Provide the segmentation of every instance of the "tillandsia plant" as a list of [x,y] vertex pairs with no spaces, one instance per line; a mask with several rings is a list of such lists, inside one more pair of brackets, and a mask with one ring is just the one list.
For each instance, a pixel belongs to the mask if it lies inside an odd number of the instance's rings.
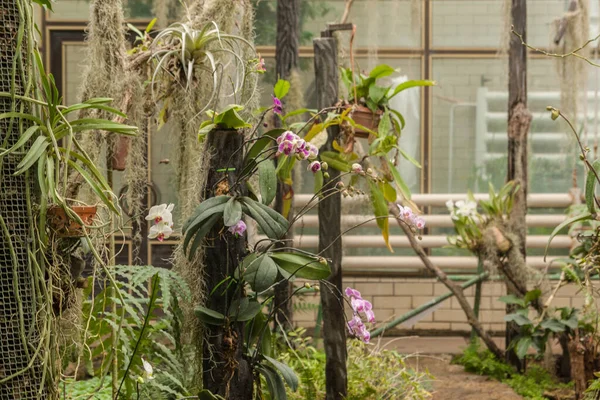
[[[154,92],[160,93],[156,100],[165,100],[159,118],[162,122],[166,121],[169,111],[169,104],[168,99],[172,91],[170,87],[174,85],[179,85],[188,89],[195,87],[195,82],[200,74],[205,74],[212,82],[210,95],[198,114],[202,113],[217,102],[216,96],[221,93],[221,85],[231,91],[223,97],[232,100],[237,103],[245,86],[248,75],[252,73],[264,71],[264,63],[257,54],[251,60],[244,56],[248,49],[253,49],[252,44],[242,37],[220,31],[216,23],[210,22],[200,29],[195,29],[188,23],[176,23],[161,31],[150,44],[143,40],[139,47],[151,50],[151,59],[155,61],[151,83]],[[231,82],[223,82],[222,77],[225,70],[232,70]]]

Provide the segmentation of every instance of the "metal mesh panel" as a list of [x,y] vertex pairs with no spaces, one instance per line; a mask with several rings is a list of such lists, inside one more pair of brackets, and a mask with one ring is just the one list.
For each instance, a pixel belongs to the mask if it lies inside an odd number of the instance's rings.
[[[39,335],[35,321],[34,281],[28,264],[27,243],[31,236],[27,210],[26,187],[25,175],[13,176],[19,161],[18,156],[8,156],[1,160],[0,181],[0,214],[5,222],[10,238],[0,228],[0,380],[17,374],[6,382],[0,384],[0,400],[43,399],[47,397],[45,393],[39,393],[42,376],[41,362],[37,361],[25,373],[19,373],[28,367],[39,341]],[[0,91],[7,92],[14,90],[18,94],[23,94],[23,81],[17,68],[13,89],[12,72],[17,42],[17,36],[20,20],[16,0],[0,0]],[[1,119],[0,124],[0,147],[5,144],[8,148],[18,140],[19,132],[17,122],[11,128],[9,119]],[[13,101],[9,98],[0,97],[0,113],[11,111]],[[27,47],[23,42],[23,55]],[[17,111],[21,104],[17,104]]]

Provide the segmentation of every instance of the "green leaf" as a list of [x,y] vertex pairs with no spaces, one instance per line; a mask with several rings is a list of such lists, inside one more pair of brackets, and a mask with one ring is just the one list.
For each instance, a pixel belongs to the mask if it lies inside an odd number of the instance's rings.
[[225,316],[218,312],[207,308],[203,306],[197,306],[195,309],[195,314],[200,320],[202,322],[206,324],[218,326],[223,324],[225,320]]
[[38,125],[34,125],[30,127],[19,137],[19,138],[17,142],[10,148],[1,153],[0,152],[0,156],[3,156],[17,150],[26,144],[35,132],[40,129]]
[[242,216],[242,207],[241,202],[237,201],[235,197],[232,197],[226,204],[223,213],[224,225],[228,227],[235,225],[239,221],[241,220]]
[[298,388],[299,380],[293,370],[287,365],[273,358],[266,356],[263,357],[274,366],[279,372],[283,377],[288,386],[295,392]]
[[[192,261],[194,254],[195,254],[203,239],[217,222],[221,217],[220,213],[213,214],[201,223],[199,229],[196,231],[193,242],[189,248],[188,254],[188,258]],[[184,247],[184,253],[186,250],[185,245]],[[186,235],[186,240],[188,237]]]
[[380,228],[383,238],[390,252],[394,252],[389,242],[389,222],[388,218],[389,214],[386,200],[384,195],[380,187],[369,179],[370,197],[371,203],[378,227]]
[[245,108],[244,107],[236,104],[228,106],[218,114],[215,114],[213,122],[220,128],[225,129],[238,129],[251,127],[251,124],[248,123],[237,113]]
[[280,268],[289,274],[302,279],[318,280],[328,278],[331,272],[330,268],[328,264],[321,264],[316,258],[305,255],[296,253],[288,253],[279,252],[270,254],[271,258],[275,261]]
[[73,161],[69,160],[67,162],[69,166],[77,171],[84,179],[94,192],[105,205],[110,209],[117,214],[119,214],[119,210],[115,206],[111,198],[108,197],[104,189],[98,186],[98,181],[92,178],[86,171]]
[[256,166],[257,157],[259,156],[268,145],[276,146],[276,138],[286,131],[285,129],[274,129],[267,132],[260,137],[250,148],[247,153],[245,157],[244,163],[244,167],[242,171],[242,176],[249,174]]
[[214,394],[207,389],[202,389],[199,394],[198,397],[199,400],[226,400],[222,396]]
[[[283,122],[284,121],[289,118],[294,116],[301,115],[306,113],[310,113],[313,114],[318,112],[318,110],[305,108],[299,108],[301,109],[294,110],[286,114],[282,117]],[[302,123],[303,126],[306,123]]]
[[405,182],[402,178],[399,172],[392,162],[388,160],[388,165],[393,177],[395,182],[403,197],[410,201],[411,198],[411,194],[410,190]]
[[390,66],[386,64],[381,64],[377,66],[369,72],[369,77],[377,79],[388,76],[394,73],[395,69]]
[[531,303],[536,300],[539,299],[542,294],[542,291],[539,289],[533,289],[535,290],[528,291],[523,299],[525,304],[527,304]]
[[[195,232],[200,228],[199,224],[210,216],[216,213],[222,213],[224,210],[226,202],[229,201],[230,197],[225,195],[205,199],[194,211],[193,215],[183,224],[182,231],[186,236],[191,235],[187,240],[188,244]],[[184,247],[187,245],[185,240],[184,242]]]
[[146,33],[150,33],[155,24],[158,20],[158,18],[153,18],[147,26],[145,30]]
[[548,251],[549,247],[552,240],[562,229],[576,222],[578,222],[592,219],[592,215],[588,212],[571,218],[569,218],[564,221],[555,228],[551,234],[548,240],[544,254],[544,262]]
[[274,96],[281,100],[282,99],[286,96],[289,91],[290,87],[290,82],[286,81],[288,80],[279,79],[275,85],[274,88]]
[[344,172],[351,172],[351,165],[341,157],[338,153],[331,151],[324,151],[319,154],[321,161],[326,162],[331,167],[339,171]]
[[52,4],[50,0],[33,0],[33,2],[43,7],[45,7],[49,9],[51,11],[53,11],[52,6]]
[[511,294],[512,295],[501,296],[498,300],[506,304],[515,304],[525,308],[526,304],[524,300],[516,296]]
[[399,151],[403,157],[414,165],[418,168],[422,168],[421,164],[415,159],[403,150],[399,148],[398,149]]
[[384,100],[386,95],[389,90],[389,88],[376,85],[371,85],[369,88],[369,98],[375,103],[379,106],[382,101],[383,100]]
[[313,175],[314,177],[314,193],[316,194],[320,193],[321,190],[323,186],[323,181],[324,177],[323,176],[323,172],[320,170]]
[[592,163],[592,169],[587,172],[585,191],[586,204],[589,212],[593,215],[596,211],[595,206],[595,189],[597,181],[596,175],[600,170],[600,158]]
[[267,386],[272,400],[287,400],[287,397],[285,389],[284,383],[281,377],[271,365],[259,364],[256,368],[258,372],[264,376],[267,383]]
[[271,330],[268,326],[267,317],[262,313],[258,313],[252,321],[245,326],[245,334],[248,339],[248,344],[252,344],[256,343],[260,354],[272,356],[273,354],[273,347]]
[[263,306],[262,304],[256,301],[249,301],[246,307],[237,314],[236,321],[243,322],[249,321],[256,317],[261,310],[262,310]]
[[389,97],[390,99],[392,98],[404,90],[414,87],[427,86],[431,86],[435,85],[435,81],[425,80],[409,80],[397,86]]
[[267,254],[263,254],[250,263],[244,272],[244,279],[248,282],[255,292],[260,293],[266,290],[273,285],[277,277],[277,265]]
[[289,222],[280,214],[266,205],[255,201],[248,197],[242,197],[241,200],[247,209],[247,213],[256,221],[267,236],[272,239],[279,239],[285,235],[289,227]]
[[543,329],[549,330],[556,333],[565,331],[565,325],[557,320],[553,318],[551,319],[547,319],[543,321],[540,325]]
[[386,201],[393,203],[397,202],[397,194],[395,189],[387,182],[386,182],[381,186],[383,186],[383,190],[384,196]]
[[204,141],[205,136],[209,134],[217,125],[213,123],[209,120],[207,120],[202,123],[199,129],[198,134],[198,138],[200,142]]
[[261,196],[262,203],[266,205],[270,205],[276,195],[277,191],[277,180],[276,169],[273,161],[268,159],[262,160],[258,163],[259,183],[259,187]]
[[45,151],[50,144],[50,143],[45,136],[39,136],[33,144],[25,156],[17,166],[17,170],[13,175],[19,175],[23,173],[36,163]]
[[530,337],[522,337],[517,343],[515,347],[515,352],[520,359],[522,359],[526,356],[528,351],[532,344],[532,338]]
[[504,317],[505,322],[514,322],[518,325],[521,326],[528,325],[532,325],[532,321],[528,318],[525,316],[519,313],[512,313],[514,314],[509,314]]

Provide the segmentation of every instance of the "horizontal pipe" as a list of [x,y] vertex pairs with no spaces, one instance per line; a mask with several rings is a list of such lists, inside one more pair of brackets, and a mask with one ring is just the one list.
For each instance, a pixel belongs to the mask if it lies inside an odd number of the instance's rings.
[[[539,214],[531,214],[526,216],[526,223],[528,227],[546,227],[553,228],[563,222],[566,218],[564,214],[547,214],[543,215]],[[373,219],[373,216],[363,215],[342,215],[341,220],[342,226],[346,229],[359,224],[363,227],[373,228],[377,227],[377,221]],[[431,228],[438,227],[453,227],[453,222],[449,215],[423,215],[427,227]],[[314,215],[305,215],[296,222],[297,229],[306,228],[314,228],[318,227],[318,216]],[[390,223],[395,221],[394,217],[390,217]]]
[[[353,235],[347,234],[342,238],[344,248],[385,248],[387,247],[381,235]],[[425,248],[441,248],[449,245],[446,235],[424,235],[419,243]],[[316,235],[302,235],[296,234],[293,239],[295,247],[304,249],[311,248],[317,248],[319,243],[319,237]],[[549,236],[541,235],[529,235],[527,238],[527,248],[545,248],[548,242]],[[554,237],[549,248],[562,248],[567,249],[571,247],[572,243],[572,238],[567,235],[559,235]],[[394,248],[410,248],[411,245],[407,237],[402,235],[389,236],[390,245]],[[266,239],[266,236],[259,235],[256,240],[261,240]],[[372,257],[375,260],[379,257]]]
[[[394,327],[406,321],[444,301],[455,295],[451,291],[444,294],[427,302],[403,315],[393,320],[382,327],[376,329],[371,333],[371,337],[375,337],[381,334],[385,331]],[[486,279],[489,273],[486,272],[474,277],[460,285],[463,290],[481,281]]]
[[[349,275],[359,274],[363,273],[375,276],[375,272],[388,273],[394,273],[413,270],[420,270],[426,268],[418,256],[347,256],[342,259],[343,272]],[[477,266],[477,258],[465,256],[431,256],[430,259],[434,264],[443,269],[456,270],[475,270]],[[527,264],[532,267],[538,269],[544,269],[552,260],[545,262],[543,256],[531,256],[527,258]],[[555,267],[559,267],[558,263]]]
[[[573,204],[573,199],[571,195],[567,193],[547,193],[545,194],[538,193],[528,195],[528,207],[533,208],[565,208]],[[467,194],[413,194],[412,199],[418,206],[423,206],[446,207],[445,205],[448,200],[456,201],[467,199]],[[294,204],[296,208],[305,207],[313,196],[310,194],[299,194],[294,196]],[[343,201],[349,203],[356,203],[363,202],[368,205],[368,198],[365,196],[345,197]],[[484,192],[479,194],[474,194],[475,200],[487,200],[490,196]],[[315,199],[311,204],[316,204]]]

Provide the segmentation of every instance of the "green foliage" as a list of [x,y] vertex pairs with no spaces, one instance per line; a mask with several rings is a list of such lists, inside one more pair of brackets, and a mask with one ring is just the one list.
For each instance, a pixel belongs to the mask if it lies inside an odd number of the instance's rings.
[[200,125],[198,136],[199,140],[203,141],[208,133],[215,129],[230,130],[234,130],[251,127],[251,125],[242,118],[239,114],[240,111],[244,110],[244,106],[232,104],[233,105],[229,105],[219,112],[212,110],[208,110],[206,113],[209,118]]
[[[348,348],[348,400],[413,399],[424,399],[429,398],[429,394],[425,386],[430,378],[427,374],[415,372],[406,365],[403,356],[394,351],[375,348],[358,341],[351,341]],[[297,400],[325,398],[325,353],[311,344],[311,337],[304,337],[305,329],[299,329],[287,333],[287,339],[292,342],[293,346],[283,351],[279,358],[291,367],[299,377],[298,392],[288,390],[287,397],[291,400]]]
[[[84,360],[101,360],[100,364],[92,371],[95,376],[101,377],[110,370],[112,358],[109,354],[112,347],[113,333],[121,327],[116,350],[120,373],[119,380],[125,379],[121,393],[130,398],[136,391],[136,379],[144,376],[141,356],[154,365],[154,380],[147,380],[140,388],[145,393],[153,392],[168,395],[179,396],[188,394],[187,367],[181,352],[178,338],[178,303],[181,298],[189,298],[189,289],[183,280],[173,272],[165,269],[148,266],[115,266],[113,272],[118,286],[115,288],[108,284],[92,298],[93,282],[84,294],[83,317],[87,327],[84,337]],[[124,306],[120,305],[115,293],[117,289],[124,298]],[[148,283],[152,278],[154,285],[150,288]],[[156,319],[151,323],[147,323],[147,318]]]
[[535,400],[542,400],[546,398],[542,394],[548,390],[569,387],[567,385],[556,382],[552,377],[549,372],[541,367],[534,365],[530,366],[524,374],[518,374],[513,367],[497,359],[489,350],[481,351],[478,345],[469,345],[464,352],[453,360],[453,363],[464,366],[465,370],[469,372],[491,377],[508,385],[518,394],[528,399]]
[[70,400],[75,399],[82,399],[87,397],[93,393],[96,392],[92,398],[92,400],[112,400],[112,396],[110,382],[110,376],[107,376],[104,380],[101,389],[97,391],[101,384],[101,380],[97,377],[85,380],[77,381],[71,379],[64,381],[64,392],[62,392],[63,386],[60,387],[60,399]]

